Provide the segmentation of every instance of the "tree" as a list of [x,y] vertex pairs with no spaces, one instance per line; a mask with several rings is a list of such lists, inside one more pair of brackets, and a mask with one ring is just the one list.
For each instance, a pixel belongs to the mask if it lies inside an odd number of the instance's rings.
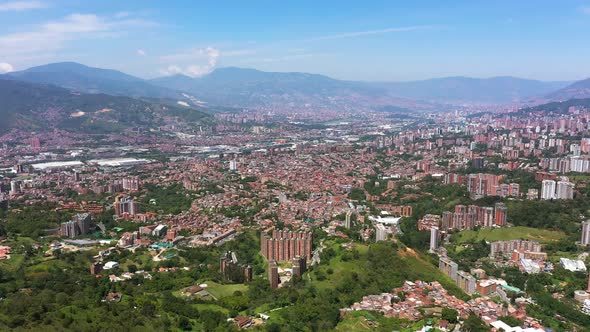
[[141,312],[142,314],[146,316],[151,317],[155,314],[156,310],[156,306],[150,301],[146,301],[143,306]]
[[181,316],[178,322],[178,326],[181,330],[185,331],[189,331],[192,330],[192,325],[189,319],[183,316]]
[[490,328],[487,326],[485,324],[479,317],[473,314],[470,314],[470,316],[464,322],[461,328],[461,332],[485,332],[490,331]]
[[521,326],[523,323],[523,321],[518,319],[511,316],[502,316],[497,318],[499,319],[499,320],[507,324],[512,327]]
[[458,314],[457,310],[450,308],[446,307],[442,309],[441,319],[446,320],[450,323],[457,323],[458,321]]

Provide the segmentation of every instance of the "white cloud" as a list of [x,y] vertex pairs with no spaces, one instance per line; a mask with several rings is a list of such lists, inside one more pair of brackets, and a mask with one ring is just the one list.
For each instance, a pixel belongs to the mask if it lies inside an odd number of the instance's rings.
[[333,39],[350,38],[371,35],[391,33],[398,32],[406,32],[420,30],[429,29],[433,26],[409,26],[407,27],[403,27],[389,28],[376,30],[372,30],[352,32],[345,33],[332,35],[323,36],[306,39],[305,41],[317,41]]
[[1,63],[0,61],[0,74],[8,73],[14,71],[14,69],[12,65],[8,63]]
[[144,50],[140,49],[139,49],[136,51],[138,55],[144,57],[142,56],[146,56],[146,52]]
[[[160,58],[164,61],[185,61],[189,62],[184,67],[176,64],[170,65],[164,69],[160,70],[161,74],[166,75],[183,74],[192,77],[197,77],[205,75],[214,70],[222,53],[218,49],[211,47],[206,47],[208,48],[197,49],[186,53],[164,56]],[[205,60],[206,64],[194,64],[194,60]]]
[[128,29],[143,27],[151,27],[156,25],[156,23],[139,19],[120,19],[89,14],[80,14],[76,13],[57,21],[46,22],[29,31],[0,35],[0,55],[4,56],[13,55],[33,54],[43,52],[54,51],[63,48],[65,43],[69,41],[91,38],[113,38],[122,35]]
[[30,10],[47,8],[46,4],[39,1],[16,1],[10,2],[0,3],[0,12],[15,11],[25,11]]

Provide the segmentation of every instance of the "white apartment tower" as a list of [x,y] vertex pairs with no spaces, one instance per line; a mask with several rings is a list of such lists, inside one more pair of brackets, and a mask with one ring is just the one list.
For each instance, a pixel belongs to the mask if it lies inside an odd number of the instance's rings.
[[581,245],[586,245],[584,246],[590,245],[590,220],[586,220],[586,221],[582,223],[582,228]]
[[556,186],[556,182],[553,180],[543,180],[542,183],[541,199],[548,200],[553,199],[555,198]]
[[439,231],[438,227],[433,227],[431,228],[430,237],[430,250],[432,251],[436,251],[438,248],[438,241]]

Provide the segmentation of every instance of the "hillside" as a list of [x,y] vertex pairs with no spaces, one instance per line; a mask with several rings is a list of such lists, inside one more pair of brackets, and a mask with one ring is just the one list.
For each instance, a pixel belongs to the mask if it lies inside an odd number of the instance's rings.
[[33,67],[22,71],[14,72],[0,76],[0,78],[9,79],[14,79],[34,83],[55,85],[68,89],[85,93],[102,93],[114,95],[137,97],[166,98],[179,99],[184,97],[177,91],[152,85],[144,80],[115,70],[95,68],[72,62],[63,62]]
[[[492,104],[517,102],[544,95],[563,89],[572,95],[590,93],[590,89],[584,87],[590,84],[583,81],[575,83],[564,89],[570,82],[548,82],[509,77],[476,78],[462,77],[449,77],[407,82],[368,82],[340,80],[322,75],[297,72],[265,72],[260,70],[231,67],[219,68],[204,76],[195,78],[178,74],[149,80],[145,80],[114,70],[95,68],[72,62],[62,62],[35,67],[3,75],[0,78],[21,80],[33,83],[50,84],[85,93],[103,93],[111,95],[193,101],[202,101],[214,105],[234,107],[281,107],[286,109],[321,108],[350,110],[357,109],[371,109],[389,105],[413,109],[439,109],[446,106],[468,103],[479,103]],[[183,95],[184,92],[193,95],[196,99]]]
[[57,87],[10,80],[0,80],[0,119],[0,133],[12,129],[32,130],[41,131],[57,128],[77,132],[120,132],[128,129],[140,127],[153,127],[172,122],[185,123],[190,126],[198,123],[211,121],[211,117],[206,113],[194,109],[119,96],[114,96],[102,94],[81,94]]
[[391,94],[403,96],[407,98],[420,99],[450,103],[474,102],[487,103],[501,103],[516,102],[528,97],[547,93],[562,88],[570,82],[548,82],[511,77],[474,78],[466,77],[446,77],[426,80],[403,82],[391,82],[379,84]]
[[253,107],[279,105],[288,106],[289,104],[298,105],[312,104],[318,106],[334,106],[367,105],[379,103],[379,98],[388,97],[386,91],[378,87],[374,87],[362,82],[352,82],[333,79],[327,76],[303,73],[287,73],[265,72],[257,70],[230,67],[217,69],[211,73],[199,78],[192,78],[185,76],[177,75],[155,79],[149,82],[159,86],[188,92],[200,99],[213,104],[232,106]]
[[547,95],[545,97],[551,100],[561,101],[565,100],[574,99],[590,98],[590,78],[584,80],[578,81],[561,89]]
[[230,102],[254,104],[270,103],[277,100],[303,102],[313,100],[328,103],[338,100],[353,102],[366,101],[374,106],[388,104],[381,101],[391,101],[392,105],[403,106],[401,102],[410,100],[434,103],[502,103],[515,102],[529,97],[547,93],[565,87],[570,82],[547,82],[510,77],[475,78],[463,77],[450,77],[408,82],[364,82],[339,80],[321,75],[302,73],[288,73],[266,72],[250,69],[228,67],[218,69],[209,74],[199,78],[193,78],[181,75],[158,78],[151,81],[155,85],[189,92],[216,103],[226,103]]
[[571,99],[564,101],[552,102],[539,105],[531,107],[524,108],[519,110],[515,115],[519,114],[524,115],[533,112],[556,113],[567,113],[570,107],[583,108],[590,108],[590,98],[585,98],[581,99]]

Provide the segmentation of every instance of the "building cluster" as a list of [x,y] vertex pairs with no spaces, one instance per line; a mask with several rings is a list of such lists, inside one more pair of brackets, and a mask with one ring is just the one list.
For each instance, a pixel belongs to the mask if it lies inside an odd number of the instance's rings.
[[399,206],[393,206],[389,211],[392,215],[396,216],[407,217],[411,217],[413,213],[413,207],[409,205],[403,205]]
[[90,230],[91,222],[91,215],[88,213],[84,213],[80,214],[76,214],[70,221],[65,222],[60,225],[59,234],[64,237],[73,238],[83,235],[87,234]]
[[[279,287],[284,281],[288,281],[293,276],[301,277],[307,268],[307,262],[311,262],[312,254],[312,234],[309,232],[295,232],[288,230],[280,230],[272,229],[272,237],[263,232],[261,235],[261,253],[269,263],[268,274],[268,278],[272,289]],[[291,269],[286,271],[278,266],[277,262],[291,262]],[[284,276],[282,279],[281,274]]]
[[490,256],[495,257],[498,255],[506,255],[504,254],[513,255],[513,251],[521,252],[536,253],[541,252],[541,245],[538,241],[515,240],[510,240],[506,241],[499,241],[491,242]]
[[[121,179],[115,179],[110,181],[106,184],[94,183],[89,186],[92,192],[96,194],[111,193],[134,192],[138,191],[140,187],[140,181],[139,176],[135,176],[131,177],[125,177]],[[76,172],[74,174],[74,181],[79,182],[82,180],[80,173]]]
[[270,237],[263,232],[261,236],[261,254],[269,261],[289,261],[298,256],[301,257],[305,257],[309,261],[311,260],[312,250],[312,232],[296,232],[288,230],[278,230],[274,229]]
[[439,215],[430,214],[426,214],[419,220],[417,226],[419,231],[420,230],[429,230],[434,227],[439,228],[441,224],[441,216]]
[[443,212],[440,225],[440,229],[444,231],[451,229],[465,230],[466,229],[472,229],[476,227],[485,227],[489,228],[506,226],[507,222],[507,206],[503,203],[496,203],[494,207],[490,207],[471,205],[456,205],[454,212],[447,211]]
[[[578,155],[570,156],[563,158],[541,158],[539,165],[541,169],[563,174],[572,172],[585,173],[590,171],[590,160],[588,155],[582,156]],[[576,144],[571,146],[577,146]],[[577,149],[573,151],[578,151]]]
[[128,196],[116,196],[114,204],[115,215],[121,218],[132,217],[139,213],[138,205],[132,197]]
[[547,253],[541,251],[541,246],[537,241],[513,240],[508,241],[496,241],[491,243],[491,248],[490,257],[496,265],[518,266],[521,271],[528,273],[550,272],[553,271],[553,264],[547,260],[548,256]]
[[299,256],[294,256],[290,261],[291,265],[291,269],[286,269],[279,267],[276,260],[269,261],[268,276],[269,283],[271,288],[274,289],[278,288],[293,277],[302,277],[303,273],[305,273],[307,269],[307,261],[305,257]]
[[252,266],[248,265],[239,264],[238,261],[237,256],[235,252],[228,251],[228,252],[223,253],[220,259],[220,272],[224,280],[235,281],[241,281],[242,278],[236,278],[236,274],[242,274],[244,282],[250,282],[252,279]]
[[460,318],[466,319],[471,313],[481,317],[484,322],[490,326],[498,325],[499,317],[504,316],[511,316],[523,321],[523,328],[531,332],[545,332],[543,325],[537,320],[527,315],[524,307],[505,306],[496,302],[488,297],[479,297],[466,302],[448,294],[439,282],[428,283],[421,281],[412,282],[406,281],[402,287],[394,288],[391,292],[365,296],[361,301],[341,310],[342,315],[352,311],[365,310],[382,312],[385,317],[394,317],[416,321],[424,318],[425,312],[424,307],[437,307],[450,308],[457,311]]
[[476,279],[472,275],[467,272],[458,270],[458,264],[446,257],[439,257],[439,270],[456,282],[459,287],[469,295],[475,294],[476,290]]
[[444,177],[444,184],[457,184],[465,186],[473,199],[476,199],[487,196],[514,197],[520,197],[520,185],[517,183],[499,183],[504,176],[492,174],[484,174],[480,173],[476,174],[470,174],[466,175],[454,173],[447,173]]
[[574,195],[574,184],[566,180],[564,181],[557,181],[546,179],[548,180],[542,180],[541,199],[545,200],[558,199],[573,199]]

